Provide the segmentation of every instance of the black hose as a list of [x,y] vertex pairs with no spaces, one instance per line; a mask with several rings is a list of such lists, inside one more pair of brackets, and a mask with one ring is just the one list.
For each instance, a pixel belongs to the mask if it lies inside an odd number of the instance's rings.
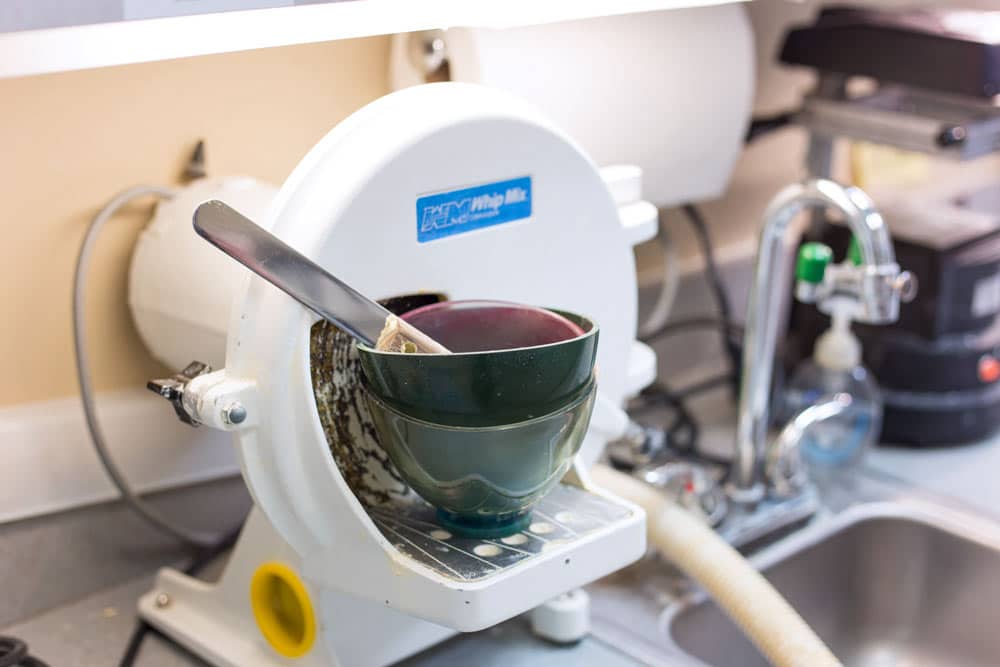
[[30,655],[27,643],[17,638],[9,636],[0,636],[0,667],[48,667],[47,663]]

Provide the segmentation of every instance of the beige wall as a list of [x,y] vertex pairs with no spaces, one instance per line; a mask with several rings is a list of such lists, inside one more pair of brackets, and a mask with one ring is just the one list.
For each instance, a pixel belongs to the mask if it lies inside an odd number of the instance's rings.
[[[311,145],[343,117],[387,91],[388,38],[371,38],[0,81],[0,281],[4,313],[0,330],[0,406],[76,394],[70,326],[71,278],[78,246],[89,219],[106,200],[126,186],[143,183],[174,184],[196,140],[205,138],[210,174],[246,174],[279,184]],[[109,222],[95,252],[88,299],[89,337],[99,390],[143,385],[146,379],[164,371],[147,355],[133,328],[126,304],[126,272],[132,244],[152,208],[146,201]]]

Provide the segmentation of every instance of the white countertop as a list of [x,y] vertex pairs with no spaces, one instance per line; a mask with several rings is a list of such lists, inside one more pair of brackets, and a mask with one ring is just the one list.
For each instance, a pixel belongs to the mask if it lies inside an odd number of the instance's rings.
[[971,509],[1000,518],[1000,434],[996,434],[990,438],[977,443],[935,448],[922,448],[879,446],[870,451],[867,461],[869,467],[920,487],[937,495],[944,496],[967,505]]

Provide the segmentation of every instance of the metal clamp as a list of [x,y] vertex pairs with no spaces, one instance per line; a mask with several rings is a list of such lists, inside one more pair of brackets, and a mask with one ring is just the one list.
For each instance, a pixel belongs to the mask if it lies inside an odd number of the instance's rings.
[[195,378],[211,372],[211,367],[203,362],[193,361],[185,369],[169,378],[154,379],[147,382],[147,388],[167,400],[172,404],[179,419],[183,422],[195,427],[199,426],[200,422],[195,419],[184,405],[184,396],[187,385]]
[[662,463],[669,457],[669,453],[664,432],[658,429],[644,427],[633,421],[629,421],[625,433],[622,437],[607,443],[606,452],[611,463],[616,469],[632,471],[656,463]]

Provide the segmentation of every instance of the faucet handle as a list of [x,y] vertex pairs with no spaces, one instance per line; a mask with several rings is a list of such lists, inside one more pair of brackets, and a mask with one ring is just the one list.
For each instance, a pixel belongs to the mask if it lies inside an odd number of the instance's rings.
[[854,400],[848,393],[824,394],[813,404],[801,411],[783,428],[778,437],[767,449],[765,461],[765,477],[768,481],[770,494],[775,497],[782,498],[792,497],[804,489],[809,481],[808,469],[802,456],[802,441],[808,430],[817,424],[836,417],[849,408]]
[[904,303],[910,303],[916,298],[919,284],[916,276],[912,272],[903,270],[892,279],[892,286],[895,292],[899,295],[899,299]]
[[800,248],[796,265],[796,278],[800,280],[815,284],[822,283],[826,269],[833,259],[833,251],[828,245],[816,242],[804,243]]
[[[901,270],[894,275],[886,278],[893,292],[895,292],[901,302],[908,303],[914,300],[918,291],[918,282],[916,276],[909,271]],[[860,266],[863,262],[859,243],[857,237],[852,235],[850,243],[848,247],[848,258],[851,264],[855,266]]]
[[796,286],[796,298],[805,303],[814,303],[821,298],[823,285],[827,268],[833,259],[833,250],[825,244],[814,242],[809,242],[801,246],[796,263],[795,272],[797,281]]

